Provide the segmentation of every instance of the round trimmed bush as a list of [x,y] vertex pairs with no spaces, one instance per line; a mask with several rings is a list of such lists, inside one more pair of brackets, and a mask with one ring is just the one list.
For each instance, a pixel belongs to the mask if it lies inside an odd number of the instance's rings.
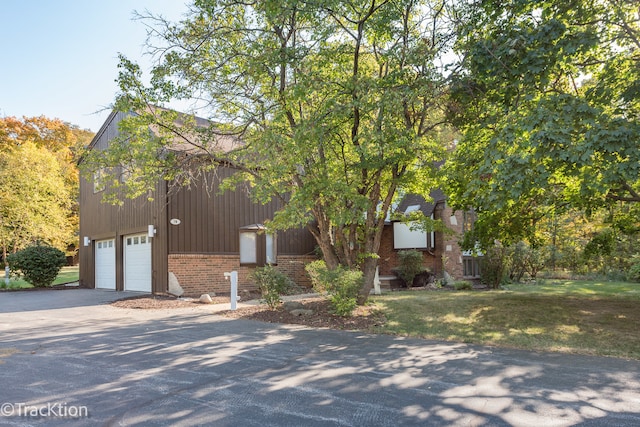
[[67,263],[65,253],[54,247],[42,245],[36,245],[6,256],[11,270],[21,276],[29,283],[36,287],[45,287],[51,285],[56,278],[60,270]]

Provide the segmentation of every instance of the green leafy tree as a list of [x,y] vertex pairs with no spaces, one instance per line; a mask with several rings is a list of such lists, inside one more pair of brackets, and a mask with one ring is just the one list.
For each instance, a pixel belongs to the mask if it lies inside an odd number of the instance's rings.
[[7,252],[19,250],[36,241],[42,241],[64,250],[70,245],[77,244],[78,214],[78,171],[76,163],[83,148],[91,140],[93,133],[57,119],[50,119],[43,116],[18,118],[12,117],[0,118],[0,218],[0,243],[5,261]]
[[8,152],[0,152],[0,180],[2,187],[0,194],[0,239],[6,255],[7,248],[18,250],[36,241],[42,241],[61,248],[74,238],[75,230],[69,220],[72,210],[71,192],[65,180],[65,174],[56,156],[44,148],[39,148],[29,141]]
[[[119,81],[121,91],[114,108],[134,113],[120,124],[121,135],[106,152],[90,154],[84,164],[89,174],[98,169],[111,170],[112,189],[136,196],[144,194],[159,178],[186,185],[220,163],[232,164],[241,171],[226,185],[249,184],[252,196],[261,203],[277,198],[285,204],[268,226],[277,229],[308,227],[316,240],[330,269],[341,265],[362,270],[364,278],[358,301],[364,303],[372,286],[385,216],[399,188],[426,193],[435,185],[435,162],[442,158],[443,150],[438,138],[443,129],[443,99],[448,85],[438,61],[451,42],[447,3],[409,0],[393,1],[264,1],[256,2],[200,0],[193,3],[188,17],[176,24],[148,15],[159,38],[147,42],[160,61],[153,69],[150,84],[145,86],[138,65],[121,57]],[[177,99],[195,102],[194,110],[217,125],[203,127],[198,119],[156,107]],[[244,142],[233,151],[222,150],[222,145],[228,145],[237,138]],[[129,178],[124,184],[113,178],[126,169]]]
[[535,248],[537,228],[542,219],[551,215],[561,215],[571,208],[582,208],[588,212],[615,202],[640,203],[640,126],[638,119],[640,108],[640,32],[637,2],[628,0],[612,1],[573,0],[562,2],[509,0],[499,1],[468,2],[465,17],[461,21],[456,49],[464,58],[462,72],[458,73],[452,86],[452,102],[449,109],[450,117],[465,133],[447,170],[452,201],[456,207],[476,206],[479,216],[471,245],[477,240],[488,247],[496,237],[508,245],[524,238]]

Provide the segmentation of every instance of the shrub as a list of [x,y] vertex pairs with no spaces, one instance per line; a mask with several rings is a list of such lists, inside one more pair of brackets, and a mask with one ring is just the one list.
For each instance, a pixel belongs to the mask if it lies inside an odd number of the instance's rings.
[[45,287],[51,285],[56,278],[60,270],[67,263],[65,253],[51,246],[39,245],[35,245],[24,249],[8,256],[7,259],[11,270],[21,276],[29,283],[36,287]]
[[455,282],[454,282],[453,286],[455,290],[472,290],[473,288],[473,286],[471,282],[467,281],[457,281]]
[[398,274],[405,283],[407,287],[411,287],[413,284],[414,278],[425,270],[423,263],[423,256],[421,252],[416,250],[403,250],[398,252],[398,256],[400,265],[397,269]]
[[326,294],[327,290],[324,286],[321,280],[321,275],[323,271],[327,270],[326,263],[322,260],[316,260],[306,265],[305,269],[310,278],[314,291],[321,294]]
[[283,273],[279,271],[271,265],[268,265],[263,267],[259,267],[254,271],[253,276],[262,294],[263,300],[271,309],[275,309],[282,301],[281,296],[287,292],[294,285],[290,278]]
[[510,280],[517,282],[520,282],[527,270],[528,258],[530,254],[530,249],[526,243],[521,241],[514,245],[513,245],[507,249],[508,260],[507,267]]
[[640,261],[638,261],[630,267],[627,273],[627,280],[631,281],[632,282],[639,282],[640,284]]
[[520,282],[526,272],[534,280],[538,273],[545,265],[545,255],[543,249],[530,247],[525,242],[521,241],[510,247],[505,249],[505,266],[508,276],[511,281]]
[[353,310],[357,305],[357,299],[358,293],[362,285],[362,272],[350,269],[340,266],[333,270],[329,270],[323,261],[314,261],[305,267],[307,272],[311,278],[314,289],[320,293],[325,293],[329,295],[329,299],[333,312],[340,316],[349,316]]
[[498,245],[489,248],[483,257],[482,264],[482,281],[491,288],[497,289],[502,285],[505,280],[505,275],[506,259],[504,247]]

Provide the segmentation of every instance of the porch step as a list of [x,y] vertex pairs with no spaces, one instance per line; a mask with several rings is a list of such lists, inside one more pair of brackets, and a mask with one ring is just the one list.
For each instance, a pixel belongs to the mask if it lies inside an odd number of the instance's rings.
[[[398,280],[397,276],[393,275],[388,275],[390,276],[379,276],[381,293],[382,292],[390,292],[392,288],[392,282]],[[372,289],[371,294],[375,291]]]

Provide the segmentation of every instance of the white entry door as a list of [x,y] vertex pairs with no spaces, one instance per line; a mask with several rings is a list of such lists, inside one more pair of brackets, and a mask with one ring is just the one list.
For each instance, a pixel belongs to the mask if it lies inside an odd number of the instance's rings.
[[95,242],[95,287],[105,289],[116,289],[116,276],[115,272],[116,268],[115,243],[115,239],[109,239]]
[[126,236],[124,239],[124,289],[130,291],[152,292],[152,285],[151,287],[152,280],[151,239],[145,234]]

